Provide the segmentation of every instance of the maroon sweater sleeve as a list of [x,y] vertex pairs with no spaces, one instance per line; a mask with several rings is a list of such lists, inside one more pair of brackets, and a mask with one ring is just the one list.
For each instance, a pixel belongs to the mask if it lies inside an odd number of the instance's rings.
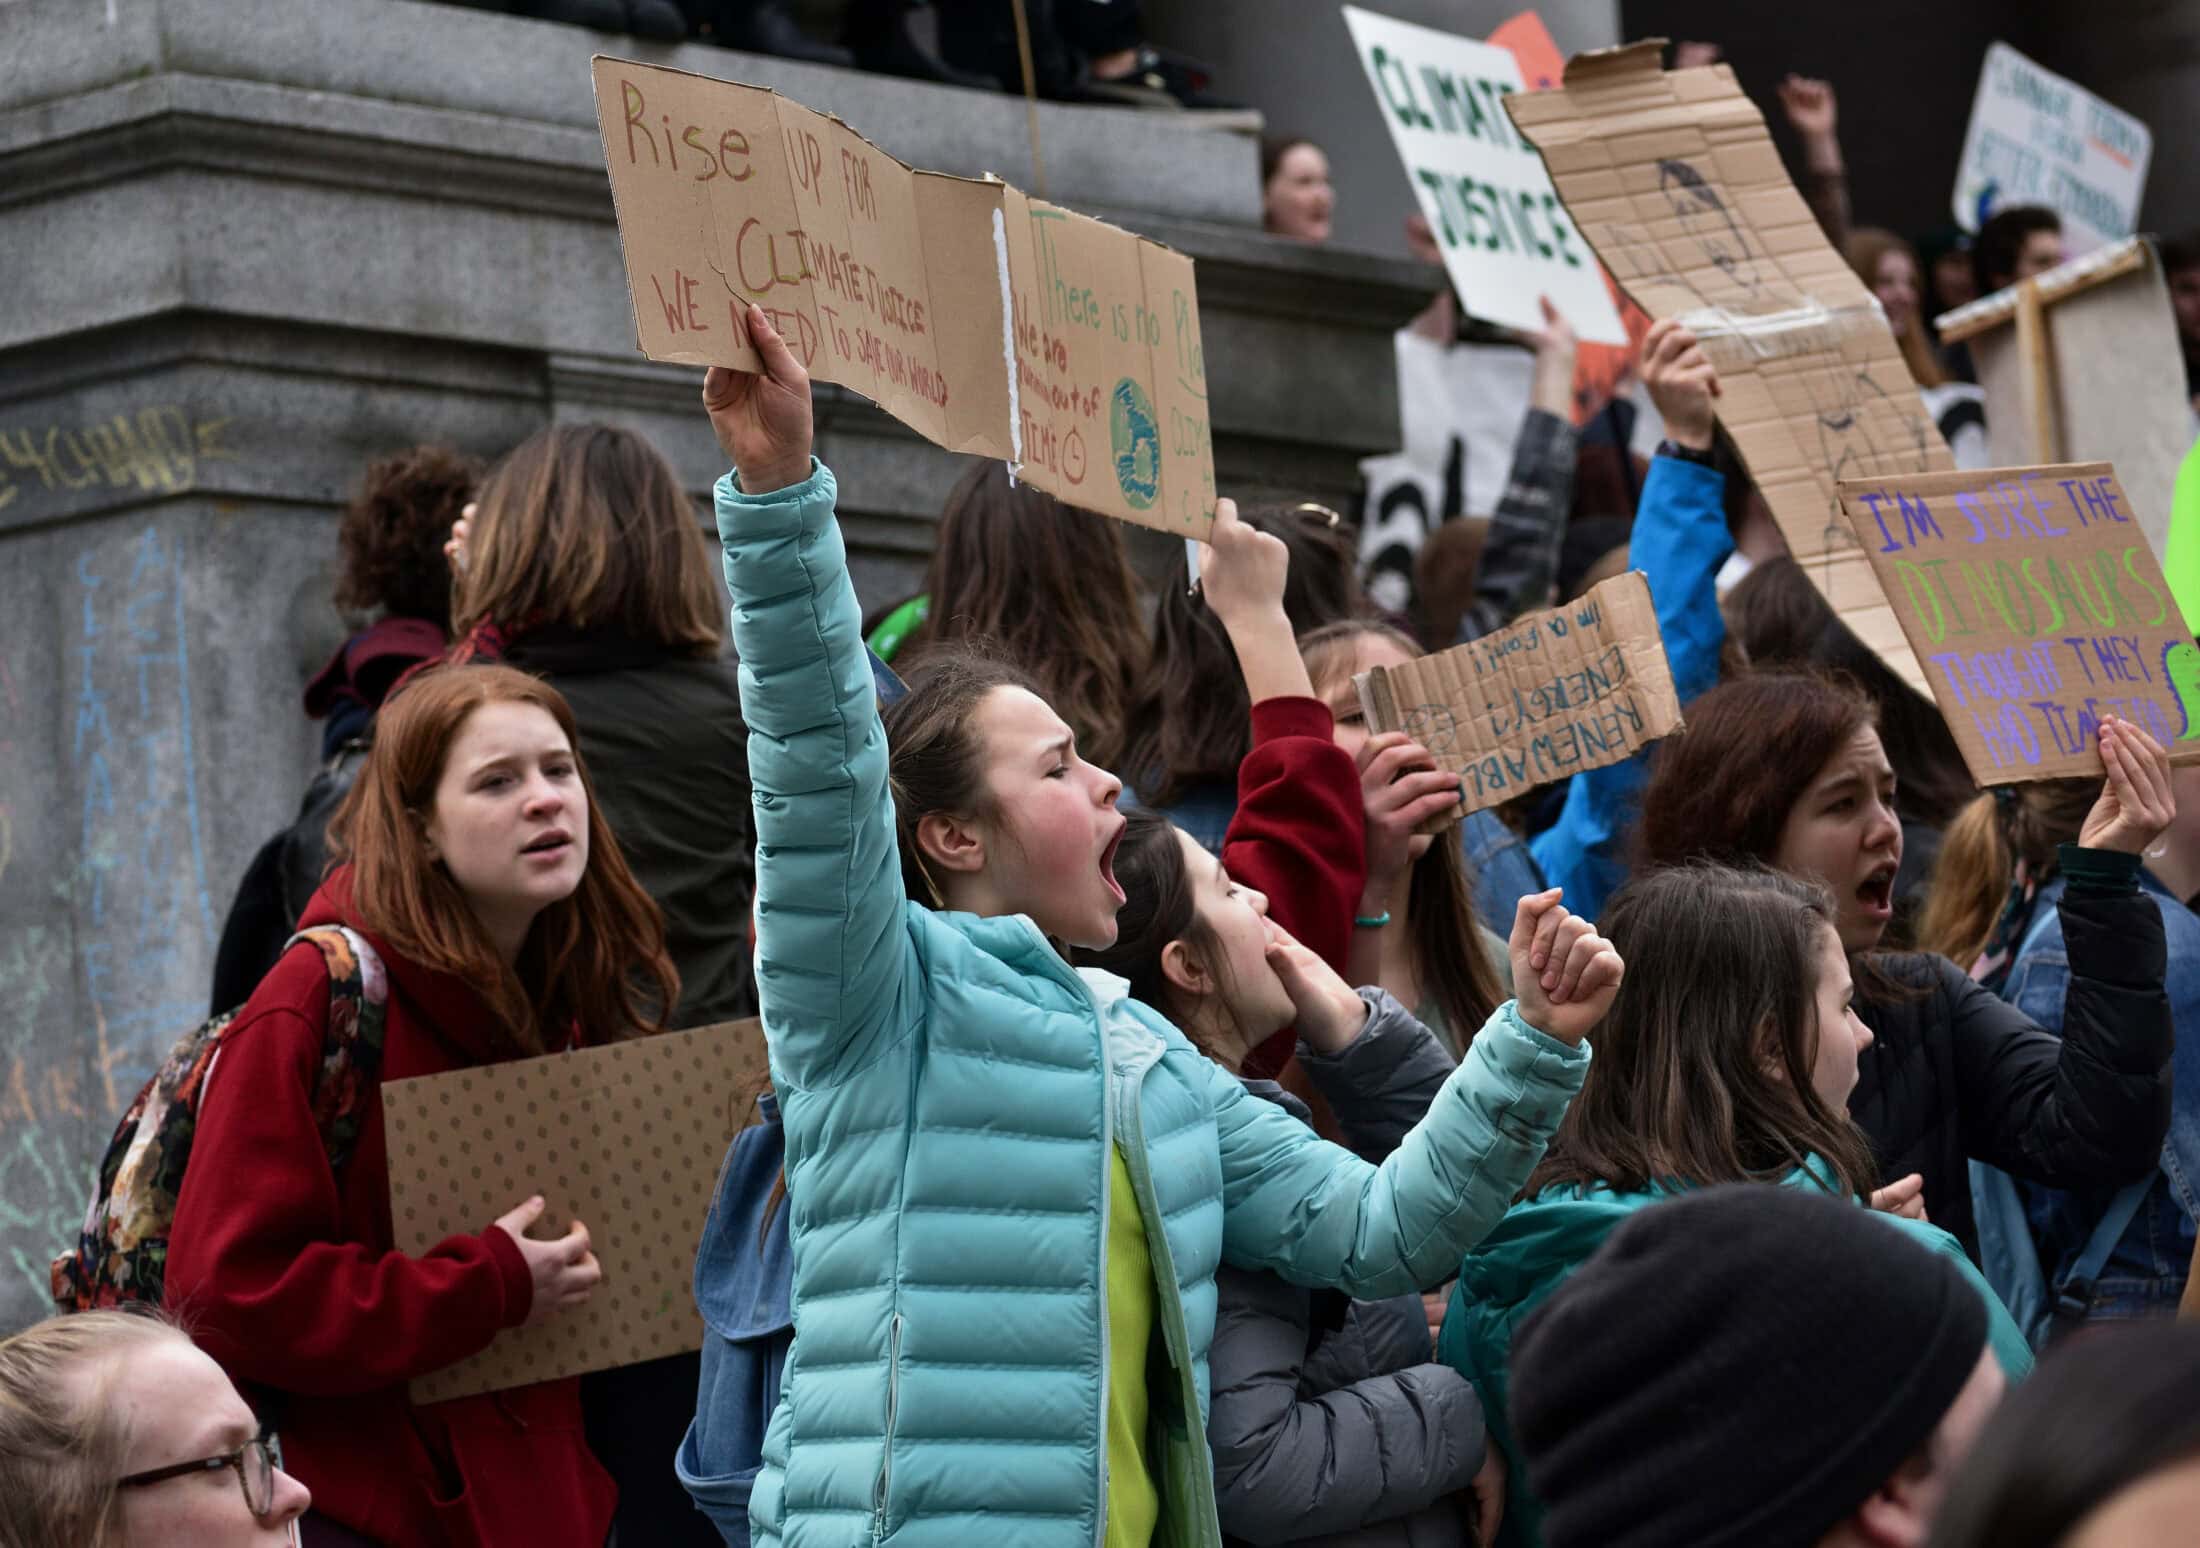
[[[1225,836],[1221,861],[1233,880],[1267,894],[1270,916],[1341,974],[1345,969],[1355,912],[1365,881],[1364,812],[1359,774],[1353,759],[1334,743],[1331,712],[1318,699],[1279,696],[1253,706],[1253,747],[1239,769],[1239,805]],[[1292,1054],[1293,1036],[1285,1031],[1261,1046],[1247,1062],[1246,1074],[1272,1073]]]
[[177,1205],[165,1278],[166,1300],[209,1354],[238,1378],[310,1396],[358,1393],[393,1387],[477,1353],[502,1329],[525,1321],[533,1285],[520,1250],[501,1228],[446,1239],[418,1258],[361,1241],[370,1232],[386,1240],[388,1207],[377,1100],[363,1116],[371,1123],[338,1188],[309,1106],[328,1009],[328,980],[318,954],[294,950],[278,964],[226,1040],[205,1088],[189,1163]]

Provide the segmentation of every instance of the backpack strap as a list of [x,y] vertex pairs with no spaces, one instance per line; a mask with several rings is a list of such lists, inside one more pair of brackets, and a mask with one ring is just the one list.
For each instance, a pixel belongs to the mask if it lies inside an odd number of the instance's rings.
[[2118,1190],[2102,1214],[2067,1277],[2054,1288],[2052,1313],[2053,1335],[2058,1337],[2082,1323],[2090,1310],[2094,1286],[2117,1242],[2121,1239],[2153,1185],[2158,1169]]
[[298,931],[284,947],[308,941],[319,949],[329,970],[330,1007],[312,1099],[313,1114],[332,1172],[340,1172],[357,1142],[364,1094],[378,1085],[384,1040],[389,983],[386,970],[368,940],[344,925],[326,925]]

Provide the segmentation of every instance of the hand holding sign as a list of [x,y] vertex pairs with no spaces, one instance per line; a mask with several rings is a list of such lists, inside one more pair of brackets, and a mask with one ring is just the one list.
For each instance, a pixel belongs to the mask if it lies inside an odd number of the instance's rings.
[[1370,737],[1360,748],[1357,761],[1362,781],[1366,842],[1367,880],[1364,896],[1375,901],[1388,898],[1398,879],[1432,841],[1426,829],[1444,819],[1458,804],[1460,782],[1457,775],[1440,769],[1429,750],[1402,732],[1388,732]]
[[1681,446],[1702,452],[1712,449],[1715,420],[1713,402],[1722,394],[1716,370],[1693,333],[1685,326],[1670,318],[1654,322],[1643,344],[1643,371],[1646,389],[1664,421],[1669,438]]
[[2136,723],[2110,717],[2102,721],[2097,738],[2107,777],[2100,797],[2080,828],[2079,844],[2084,847],[2142,855],[2177,815],[2168,756],[2162,745]]
[[1289,563],[1289,551],[1282,540],[1240,521],[1235,501],[1224,497],[1217,502],[1214,523],[1199,570],[1201,591],[1209,608],[1228,631],[1272,609],[1281,610]]
[[750,306],[748,318],[751,340],[765,370],[760,374],[713,366],[706,373],[702,399],[722,449],[733,459],[744,492],[759,496],[808,478],[813,433],[809,376],[760,307]]
[[546,1202],[539,1193],[498,1219],[493,1225],[510,1236],[527,1265],[532,1283],[532,1301],[522,1326],[533,1326],[556,1313],[585,1303],[603,1277],[601,1267],[592,1251],[587,1228],[576,1218],[567,1233],[549,1242],[528,1237],[525,1232],[545,1213]]

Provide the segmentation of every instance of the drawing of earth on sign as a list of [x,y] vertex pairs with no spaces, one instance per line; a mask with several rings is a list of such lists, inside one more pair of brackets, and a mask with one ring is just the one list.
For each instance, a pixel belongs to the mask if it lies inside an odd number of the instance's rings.
[[2164,651],[2163,675],[2173,688],[2183,715],[2183,724],[2175,739],[2181,741],[2200,739],[2200,647],[2182,640],[2170,644]]
[[1110,432],[1117,481],[1127,504],[1138,511],[1150,508],[1159,494],[1160,447],[1156,415],[1148,394],[1135,379],[1120,378],[1111,395]]

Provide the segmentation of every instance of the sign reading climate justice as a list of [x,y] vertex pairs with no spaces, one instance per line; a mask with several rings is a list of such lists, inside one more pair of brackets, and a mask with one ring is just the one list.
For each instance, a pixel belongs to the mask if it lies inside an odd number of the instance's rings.
[[2130,719],[2168,747],[2173,764],[2200,761],[2200,655],[2109,463],[2087,463],[1847,480],[1838,485],[1842,506],[1889,597],[1977,783],[1990,785],[2102,773],[2096,731],[2104,715]]
[[2043,204],[2061,215],[2073,251],[2082,252],[2135,231],[2153,141],[2147,125],[1997,40],[1987,52],[1959,164],[1952,209],[1960,225],[1973,232],[2000,207]]
[[1015,463],[1020,476],[1069,504],[1188,537],[1206,537],[1215,500],[1206,380],[1192,261],[1166,247],[1022,194],[1005,183],[914,171],[837,121],[764,89],[598,55],[593,64],[596,101],[642,353],[655,360],[759,370],[745,320],[748,303],[762,308],[814,378],[855,388],[937,445]]
[[1537,298],[1547,296],[1583,341],[1624,345],[1629,341],[1593,253],[1577,231],[1535,148],[1514,131],[1502,105],[1504,97],[1522,90],[1521,69],[1513,51],[1345,6],[1344,17],[1420,206],[1442,249],[1448,273],[1465,309],[1474,316],[1511,327],[1538,331],[1543,325]]

